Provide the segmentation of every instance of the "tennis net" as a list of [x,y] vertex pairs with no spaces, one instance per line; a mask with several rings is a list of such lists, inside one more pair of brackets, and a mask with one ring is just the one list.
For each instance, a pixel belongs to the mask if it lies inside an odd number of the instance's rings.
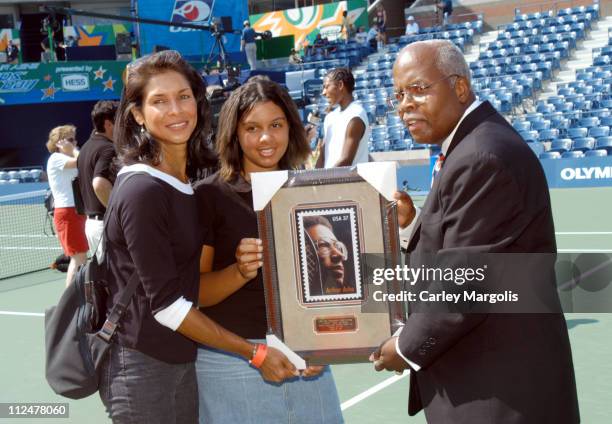
[[51,219],[47,218],[47,212],[44,204],[45,190],[0,196],[0,280],[48,268],[55,259],[62,251],[58,241],[54,234]]

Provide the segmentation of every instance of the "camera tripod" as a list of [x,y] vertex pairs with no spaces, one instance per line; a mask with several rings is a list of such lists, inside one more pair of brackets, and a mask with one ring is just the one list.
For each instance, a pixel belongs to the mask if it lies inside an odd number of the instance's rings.
[[[230,63],[227,57],[227,53],[224,45],[222,39],[223,33],[214,31],[212,34],[215,38],[215,42],[211,48],[206,62],[208,67],[210,67],[211,61],[213,58],[218,56],[219,60],[219,70],[225,70]],[[214,51],[218,51],[217,55]]]

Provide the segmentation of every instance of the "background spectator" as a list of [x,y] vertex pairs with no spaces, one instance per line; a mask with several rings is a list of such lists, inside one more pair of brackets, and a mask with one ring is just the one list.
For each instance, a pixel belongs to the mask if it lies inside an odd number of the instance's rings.
[[256,52],[257,50],[255,41],[256,33],[254,29],[252,29],[248,20],[243,21],[243,27],[241,42],[241,50],[245,52],[250,69],[253,70],[257,69],[257,61]]
[[103,219],[115,178],[114,173],[111,168],[115,153],[113,142],[114,121],[118,103],[114,101],[99,101],[95,105],[91,113],[94,130],[90,137],[81,149],[77,162],[77,166],[79,177],[79,187],[83,201],[84,211],[87,218],[85,230],[90,250],[97,255],[98,261],[103,261],[103,243],[100,243],[104,226]]
[[378,4],[376,10],[376,14],[374,20],[378,27],[378,29],[382,43],[384,46],[387,42],[386,28],[387,22],[387,15],[382,2]]
[[10,40],[9,40],[8,44],[5,50],[7,57],[7,62],[10,64],[15,64],[19,63],[19,48],[14,44],[12,39]]
[[417,22],[415,21],[413,16],[412,15],[407,18],[406,24],[405,35],[413,35],[418,34],[419,30],[419,26]]
[[55,204],[54,223],[59,240],[65,255],[71,258],[66,277],[66,286],[69,285],[78,266],[85,263],[88,249],[88,245],[85,234],[85,217],[76,213],[72,182],[77,175],[77,159],[79,152],[76,146],[76,128],[71,125],[63,125],[55,128],[50,132],[46,146],[51,155],[47,163],[47,172],[50,188],[53,195]]

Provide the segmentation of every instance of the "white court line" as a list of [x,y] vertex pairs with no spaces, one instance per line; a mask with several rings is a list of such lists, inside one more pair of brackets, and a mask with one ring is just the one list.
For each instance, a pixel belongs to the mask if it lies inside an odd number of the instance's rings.
[[341,410],[343,411],[351,407],[372,395],[392,384],[404,378],[409,375],[409,371],[405,371],[402,375],[395,375],[389,378],[361,393],[346,401],[341,404]]
[[54,247],[18,247],[8,246],[6,247],[2,246],[1,248],[0,246],[0,250],[29,250],[27,251],[34,250],[60,250],[61,248],[60,246]]
[[557,249],[558,252],[565,253],[612,253],[612,249]]
[[0,234],[0,238],[50,238],[55,236],[48,236],[43,234],[35,235],[29,235],[25,234],[25,235],[5,234]]
[[19,312],[6,311],[0,311],[0,315],[22,316],[27,316],[44,317],[44,314],[42,313]]
[[554,234],[559,235],[612,235],[612,232],[598,232],[596,231],[592,232],[588,231],[586,232],[574,231],[570,231],[566,232],[560,231],[562,232],[557,232]]

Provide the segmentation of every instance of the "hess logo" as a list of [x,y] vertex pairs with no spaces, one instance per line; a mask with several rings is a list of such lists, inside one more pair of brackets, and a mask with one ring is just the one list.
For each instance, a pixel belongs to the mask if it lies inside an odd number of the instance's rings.
[[211,12],[211,0],[205,1],[194,0],[188,1],[182,1],[176,0],[174,6],[171,19],[172,22],[199,22],[206,21],[209,19]]
[[85,74],[72,74],[68,75],[62,75],[61,82],[62,80],[62,89],[65,91],[80,91],[89,90],[89,77]]

